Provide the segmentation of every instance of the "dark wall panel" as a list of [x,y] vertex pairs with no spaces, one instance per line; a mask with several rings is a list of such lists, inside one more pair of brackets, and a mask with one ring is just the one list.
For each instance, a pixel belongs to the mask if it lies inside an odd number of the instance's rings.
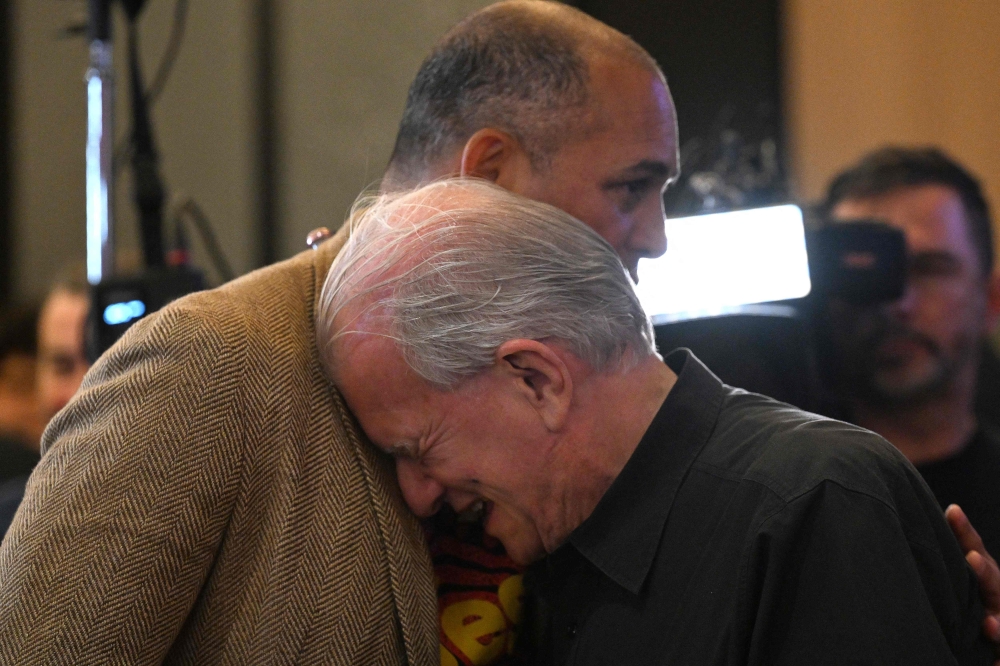
[[11,292],[11,271],[13,259],[12,234],[12,159],[12,90],[11,80],[12,74],[12,56],[11,33],[12,11],[11,2],[1,2],[0,7],[0,307],[9,300]]
[[[773,0],[578,0],[574,6],[631,36],[654,56],[665,72],[677,106],[685,180],[698,171],[714,173],[744,193],[743,206],[765,203],[785,197],[781,113],[779,1]],[[700,207],[705,201],[682,187],[667,198],[675,212]],[[741,202],[725,200],[724,189],[714,192],[717,207],[737,207]],[[770,152],[772,144],[777,151],[773,158]]]

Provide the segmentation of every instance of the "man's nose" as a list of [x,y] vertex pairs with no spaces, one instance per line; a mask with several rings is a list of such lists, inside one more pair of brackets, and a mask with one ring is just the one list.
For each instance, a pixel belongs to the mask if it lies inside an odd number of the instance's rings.
[[396,463],[397,479],[403,494],[404,499],[413,513],[421,518],[431,517],[440,509],[446,488],[425,473],[418,462],[406,459],[397,459]]
[[908,281],[904,288],[903,294],[897,300],[890,303],[887,307],[890,314],[899,320],[904,321],[909,319],[912,315],[915,309],[917,303],[918,297],[917,289]]
[[667,240],[665,232],[665,213],[663,196],[655,198],[647,208],[638,215],[635,226],[629,239],[630,249],[641,257],[648,258],[658,257],[665,253],[667,246]]

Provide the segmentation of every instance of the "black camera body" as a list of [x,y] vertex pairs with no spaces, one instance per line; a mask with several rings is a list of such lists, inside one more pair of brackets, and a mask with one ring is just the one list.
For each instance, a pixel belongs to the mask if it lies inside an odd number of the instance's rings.
[[905,237],[901,231],[877,220],[862,220],[849,222],[825,221],[820,228],[806,235],[809,265],[814,297],[823,299],[838,298],[855,304],[870,304],[895,300],[902,296],[905,287],[906,271],[906,250]]
[[205,283],[203,275],[198,271],[186,266],[150,269],[136,276],[109,278],[91,287],[91,304],[87,324],[86,347],[88,360],[92,363],[109,348],[136,322],[184,295],[204,289]]

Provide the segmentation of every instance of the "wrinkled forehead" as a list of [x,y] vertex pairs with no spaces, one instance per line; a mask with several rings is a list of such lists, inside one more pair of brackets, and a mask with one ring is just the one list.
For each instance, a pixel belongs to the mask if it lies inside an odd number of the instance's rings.
[[385,434],[384,429],[373,427],[379,423],[379,416],[395,411],[416,397],[424,389],[390,339],[374,334],[359,332],[342,337],[337,343],[330,368],[330,376],[347,404],[366,432],[375,441],[380,441]]
[[359,317],[351,311],[353,304],[342,313],[345,317],[342,329],[330,340],[327,355],[327,368],[329,376],[349,401],[361,390],[365,390],[374,384],[380,384],[392,363],[393,357],[400,355],[392,339],[383,332],[373,317],[364,314]]

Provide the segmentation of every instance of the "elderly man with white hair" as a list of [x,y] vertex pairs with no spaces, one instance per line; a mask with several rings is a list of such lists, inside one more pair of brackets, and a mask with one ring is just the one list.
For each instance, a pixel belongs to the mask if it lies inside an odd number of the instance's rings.
[[536,571],[541,641],[533,658],[539,663],[818,664],[987,664],[991,649],[979,632],[983,615],[974,578],[935,501],[917,473],[891,445],[872,433],[724,385],[687,350],[658,357],[650,328],[625,269],[611,247],[592,230],[556,208],[517,197],[483,181],[449,180],[403,195],[383,195],[367,203],[352,219],[352,235],[326,277],[318,319],[319,344],[328,370],[371,442],[394,457],[403,498],[416,514],[429,517],[446,502],[459,511],[483,505],[486,532],[502,541],[511,557],[523,564],[545,559]]

